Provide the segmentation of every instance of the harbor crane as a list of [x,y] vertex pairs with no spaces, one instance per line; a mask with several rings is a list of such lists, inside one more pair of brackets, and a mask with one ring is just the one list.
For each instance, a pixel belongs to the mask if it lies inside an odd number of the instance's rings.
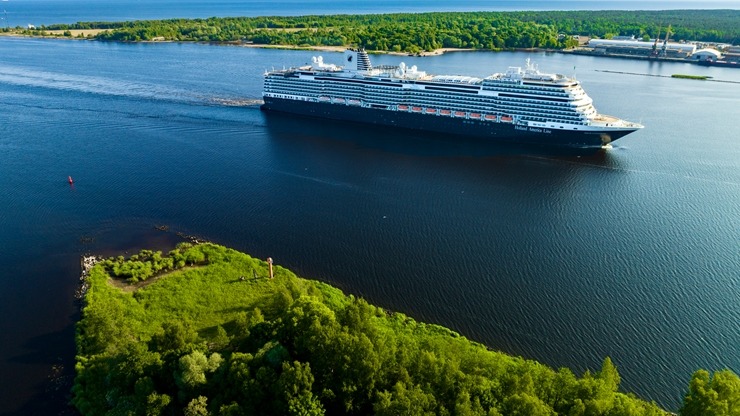
[[653,44],[651,53],[651,57],[659,57],[657,56],[666,57],[667,55],[667,42],[671,33],[671,25],[669,24],[666,31],[664,41],[663,39],[662,47],[658,51],[658,43],[660,40],[661,30],[659,26],[658,35],[656,36]]
[[666,57],[667,53],[667,42],[671,33],[671,26],[669,23],[666,33],[661,50],[661,56]]
[[658,54],[657,46],[660,36],[660,32],[661,28],[659,26],[657,37],[656,35],[654,43],[652,47],[651,56],[655,57],[659,55]]

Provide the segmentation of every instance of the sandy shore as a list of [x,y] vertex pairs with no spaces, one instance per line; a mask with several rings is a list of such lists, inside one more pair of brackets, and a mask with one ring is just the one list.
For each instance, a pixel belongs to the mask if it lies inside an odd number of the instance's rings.
[[[77,37],[81,35],[85,37],[94,36],[101,32],[105,31],[107,29],[84,29],[82,30],[69,30],[72,36],[73,37]],[[55,35],[64,36],[65,30],[48,30],[47,32]]]
[[[300,50],[329,51],[332,52],[342,52],[348,48],[345,46],[307,46],[285,45],[272,45],[264,44],[242,43],[233,43],[234,45],[242,47],[256,48],[267,49],[277,49]],[[225,44],[233,44],[230,42],[222,42]]]
[[405,52],[387,52],[390,54],[404,55],[423,56],[434,56],[441,55],[448,52],[470,52],[479,51],[478,49],[464,48],[441,48],[431,51],[424,51],[414,54],[409,53]]
[[[46,36],[34,35],[30,35],[22,32],[22,30],[14,30],[12,29],[8,32],[0,32],[0,36],[18,36],[37,37],[41,38],[48,37],[64,37],[65,30],[45,30]],[[69,30],[71,37],[75,38],[81,35],[83,37],[91,37],[96,35],[101,32],[105,31],[107,29],[85,29],[83,30]]]

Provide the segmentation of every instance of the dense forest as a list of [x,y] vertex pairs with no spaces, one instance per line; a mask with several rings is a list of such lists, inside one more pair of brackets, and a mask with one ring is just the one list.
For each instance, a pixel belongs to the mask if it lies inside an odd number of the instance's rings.
[[[217,245],[183,243],[170,253],[143,251],[128,260],[121,257],[101,261],[89,271],[81,321],[77,325],[78,350],[73,402],[83,415],[397,415],[665,415],[663,409],[619,391],[620,377],[610,358],[605,358],[601,368],[578,377],[566,368],[555,370],[533,361],[493,351],[443,327],[418,322],[402,314],[389,312],[320,282],[301,279],[282,267],[274,266],[274,278],[269,278],[268,263]],[[683,415],[737,415],[740,410],[740,378],[728,369],[711,374],[700,369],[691,380],[682,411]]]
[[246,42],[269,45],[321,46],[360,46],[369,50],[407,52],[430,51],[441,48],[463,48],[497,50],[515,48],[544,48],[559,49],[577,46],[573,34],[603,38],[621,35],[647,38],[665,34],[670,24],[672,39],[740,44],[740,10],[670,10],[666,11],[535,11],[513,12],[454,12],[405,14],[345,15],[281,17],[178,19],[154,21],[112,22],[91,22],[68,25],[55,25],[25,32],[39,34],[48,30],[107,29],[94,37],[100,41],[138,41],[161,40],[219,42]]

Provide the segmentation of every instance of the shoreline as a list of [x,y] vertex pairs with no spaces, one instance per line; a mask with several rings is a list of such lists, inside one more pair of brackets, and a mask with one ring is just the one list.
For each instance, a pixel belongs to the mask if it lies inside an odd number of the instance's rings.
[[[123,42],[116,43],[188,43],[221,46],[233,46],[249,48],[290,50],[311,51],[342,52],[353,46],[334,46],[322,45],[304,46],[284,44],[279,45],[247,43],[239,41],[207,42],[193,41],[163,40],[150,40],[148,41]],[[506,51],[529,52],[546,52],[567,53],[566,50],[539,48],[510,48],[494,50],[490,49],[458,48],[439,48],[431,51],[423,51],[415,53],[378,50],[368,50],[368,54],[384,54],[398,56],[413,56],[417,57],[438,56],[451,52],[497,52]],[[71,36],[63,36],[64,30],[53,30],[45,31],[51,35],[26,34],[17,32],[0,32],[0,36],[26,38],[98,41],[92,37],[108,29],[86,29],[82,30],[70,30]],[[86,37],[78,37],[83,33]]]
[[[286,45],[276,45],[223,42],[225,43],[215,43],[249,48],[270,49],[299,50],[307,50],[333,52],[343,52],[352,46],[308,46]],[[374,50],[368,50],[368,54],[384,54],[398,56],[438,56],[450,52],[495,52],[494,50],[466,48],[440,48],[432,51],[423,51],[418,53]]]
[[[701,64],[698,60],[672,58],[656,58],[643,56],[610,54],[597,54],[581,48],[560,49],[542,48],[514,48],[494,49],[454,48],[440,48],[430,51],[423,51],[415,53],[378,50],[368,50],[368,54],[381,55],[424,57],[439,56],[452,52],[538,52],[568,54],[622,59],[645,60],[664,62],[678,62],[694,64]],[[188,43],[218,46],[232,46],[250,48],[306,51],[335,52],[341,53],[352,46],[337,46],[317,45],[311,46],[259,44],[236,41],[208,42],[155,39],[146,41],[125,42],[115,41],[119,43]],[[12,32],[0,32],[0,36],[27,38],[98,41],[92,36],[109,29],[85,29],[83,30],[70,30],[71,36],[64,36],[62,30],[46,31],[52,34],[47,36]]]

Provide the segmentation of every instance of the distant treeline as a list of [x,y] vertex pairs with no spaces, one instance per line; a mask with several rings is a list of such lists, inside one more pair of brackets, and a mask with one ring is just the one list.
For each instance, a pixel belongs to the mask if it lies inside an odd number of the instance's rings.
[[94,37],[99,40],[112,41],[147,41],[151,40],[229,42],[249,42],[268,45],[325,46],[360,46],[370,50],[408,52],[429,51],[440,48],[504,49],[511,48],[568,48],[577,44],[572,35],[606,38],[619,35],[634,36],[638,38],[664,36],[670,24],[672,39],[740,44],[740,10],[670,10],[666,11],[552,11],[436,13],[270,17],[248,17],[116,22],[83,22],[70,25],[62,24],[39,28],[51,30],[107,29]]
[[[168,254],[144,250],[130,259],[112,258],[101,262],[90,270],[81,321],[77,324],[77,360],[72,402],[83,415],[168,415],[177,416],[346,415],[587,416],[667,416],[658,406],[619,391],[620,377],[611,359],[605,358],[600,368],[577,377],[567,367],[555,370],[536,362],[491,350],[441,326],[418,322],[400,313],[389,312],[320,282],[302,279],[276,265],[271,279],[267,263],[218,245],[183,243]],[[740,413],[740,378],[729,369],[710,373],[701,369],[692,376],[681,410],[681,416],[732,416]]]

